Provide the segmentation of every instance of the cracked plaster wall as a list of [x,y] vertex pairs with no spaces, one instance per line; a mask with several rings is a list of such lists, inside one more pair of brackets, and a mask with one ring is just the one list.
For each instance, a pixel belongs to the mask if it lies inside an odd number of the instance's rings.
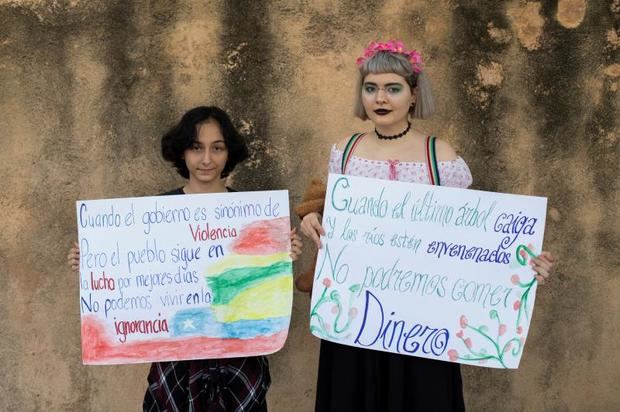
[[[447,140],[468,160],[478,189],[549,196],[546,247],[562,259],[553,280],[539,290],[536,313],[520,369],[512,372],[463,367],[466,401],[470,410],[620,410],[620,398],[617,394],[620,311],[618,184],[618,110],[620,0],[500,1],[328,1],[202,1],[0,0],[0,245],[0,409],[13,411],[64,410],[138,410],[145,389],[147,365],[90,367],[80,365],[78,285],[65,265],[65,255],[76,231],[73,204],[75,199],[148,195],[178,186],[180,179],[159,157],[158,140],[163,130],[187,108],[200,104],[216,104],[227,109],[248,137],[254,156],[233,176],[234,186],[244,190],[290,188],[293,203],[299,200],[309,176],[323,175],[330,143],[367,126],[351,117],[356,57],[371,39],[401,38],[423,52],[438,103],[438,116],[415,125]],[[308,297],[296,293],[290,337],[285,349],[271,357],[273,384],[268,400],[272,411],[312,410],[319,343],[307,333]]]

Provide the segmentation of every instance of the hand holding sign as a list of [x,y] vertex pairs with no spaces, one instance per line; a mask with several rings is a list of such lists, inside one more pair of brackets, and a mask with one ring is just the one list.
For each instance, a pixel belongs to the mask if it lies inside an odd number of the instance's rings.
[[541,249],[544,230],[546,199],[337,175],[330,175],[323,219],[331,222],[332,229],[327,230],[317,262],[311,309],[311,331],[321,338],[340,343],[372,349],[492,367],[518,367],[531,317],[537,283],[529,261],[543,277],[548,274],[553,259],[546,253],[536,258],[536,251]]
[[89,201],[77,201],[80,244],[69,251],[68,262],[71,267],[80,269],[80,304],[82,315],[83,363],[96,364],[127,363],[171,360],[251,356],[270,353],[280,349],[286,339],[292,304],[292,260],[296,259],[301,249],[301,241],[294,230],[290,230],[287,192],[280,191],[173,196]]

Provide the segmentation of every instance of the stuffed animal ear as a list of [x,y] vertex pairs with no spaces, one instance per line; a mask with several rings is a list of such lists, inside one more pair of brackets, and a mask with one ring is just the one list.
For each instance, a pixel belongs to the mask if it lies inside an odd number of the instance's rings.
[[[302,199],[302,202],[295,206],[294,210],[300,219],[310,213],[314,212],[322,214],[323,210],[326,192],[326,184],[320,179],[313,178],[306,190]],[[312,266],[296,278],[295,285],[298,290],[304,292],[311,292],[314,279],[314,267],[315,269],[318,251],[315,250],[311,262]]]
[[312,264],[312,268],[308,270],[303,271],[301,275],[298,276],[295,280],[295,286],[299,291],[304,292],[310,293],[312,290],[314,278],[314,267],[316,266],[316,262],[318,251],[315,251],[312,259],[311,260]]
[[318,179],[313,179],[308,187],[304,196],[304,200],[312,200],[321,198],[325,199],[326,189],[326,184],[322,181]]
[[296,288],[301,292],[308,293],[312,292],[313,280],[313,272],[304,272],[296,278],[295,283]]
[[314,212],[319,213],[323,213],[323,207],[326,191],[326,184],[321,180],[316,178],[311,180],[310,184],[307,188],[302,199],[302,202],[295,207],[295,213],[301,218],[310,213]]
[[322,213],[324,203],[324,199],[317,199],[305,201],[297,205],[294,210],[298,217],[302,218],[308,214],[313,212]]

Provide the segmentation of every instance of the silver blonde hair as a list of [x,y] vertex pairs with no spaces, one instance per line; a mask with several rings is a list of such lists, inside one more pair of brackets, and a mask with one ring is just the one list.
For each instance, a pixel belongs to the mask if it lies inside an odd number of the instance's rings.
[[430,83],[424,71],[417,73],[414,72],[411,64],[406,55],[385,51],[381,51],[366,60],[359,68],[359,80],[357,84],[357,92],[354,113],[357,117],[363,120],[367,120],[368,118],[362,103],[362,88],[365,77],[369,74],[394,73],[403,77],[410,86],[412,93],[415,89],[416,98],[415,104],[409,109],[409,113],[412,118],[420,118],[424,119],[430,117],[434,112],[434,101],[431,90]]

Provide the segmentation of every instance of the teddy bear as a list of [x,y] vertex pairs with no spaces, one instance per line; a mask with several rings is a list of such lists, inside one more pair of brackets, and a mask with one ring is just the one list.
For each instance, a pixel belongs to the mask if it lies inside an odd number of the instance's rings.
[[[321,179],[312,179],[310,184],[306,190],[302,199],[302,202],[297,205],[294,210],[298,217],[301,219],[308,214],[314,212],[321,214],[323,213],[324,203],[326,192],[326,185]],[[295,281],[295,285],[297,289],[303,292],[311,292],[314,278],[314,267],[315,269],[318,251],[316,249],[311,260],[312,266],[305,269]]]

